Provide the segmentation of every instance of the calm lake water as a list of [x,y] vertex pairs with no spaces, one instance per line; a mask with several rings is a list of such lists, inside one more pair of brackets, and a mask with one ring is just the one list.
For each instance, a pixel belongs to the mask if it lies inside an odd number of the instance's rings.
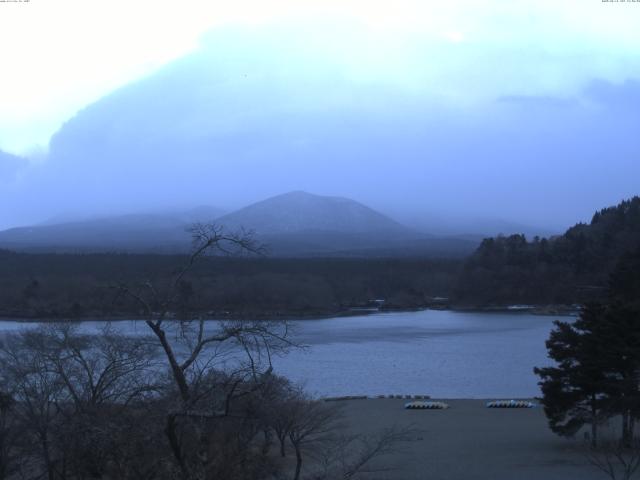
[[[537,316],[523,313],[476,313],[428,310],[408,313],[392,313],[294,322],[296,339],[310,347],[273,360],[275,371],[305,385],[308,391],[320,396],[396,394],[424,394],[444,398],[459,398],[530,397],[540,395],[536,377],[532,371],[533,367],[549,364],[544,343],[556,317]],[[128,334],[148,334],[146,327],[142,322],[120,321],[112,324]],[[0,320],[0,333],[38,325]],[[104,322],[82,322],[82,331],[99,331]]]

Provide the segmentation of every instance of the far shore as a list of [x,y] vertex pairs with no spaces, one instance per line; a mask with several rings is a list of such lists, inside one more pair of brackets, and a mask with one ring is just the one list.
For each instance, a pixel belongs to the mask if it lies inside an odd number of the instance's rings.
[[[376,308],[357,307],[329,312],[268,312],[259,315],[250,313],[232,312],[208,312],[199,317],[208,320],[317,320],[389,313],[408,313],[429,310],[440,310],[475,313],[524,313],[543,316],[576,316],[579,312],[579,305],[497,305],[479,306],[457,305],[430,305],[411,308],[390,307]],[[51,316],[47,315],[39,316],[13,312],[9,314],[0,314],[0,321],[9,321],[29,323],[101,321],[122,321],[145,320],[148,317],[132,315],[116,315],[98,314],[84,317]],[[167,316],[166,320],[186,320],[175,316]]]

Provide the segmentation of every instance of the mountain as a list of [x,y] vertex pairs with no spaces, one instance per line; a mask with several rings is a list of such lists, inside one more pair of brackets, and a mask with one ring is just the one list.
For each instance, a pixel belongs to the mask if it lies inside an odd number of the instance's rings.
[[435,237],[413,230],[378,212],[356,201],[347,198],[316,195],[301,191],[293,191],[258,202],[219,218],[217,222],[231,231],[241,229],[252,230],[260,243],[265,244],[270,255],[281,256],[337,256],[360,257],[396,257],[417,256],[457,257],[470,254],[479,242],[460,238],[446,237]]
[[405,255],[405,249],[415,254],[424,253],[428,248],[424,243],[429,237],[406,227],[386,216],[358,202],[347,198],[316,195],[301,191],[293,191],[258,202],[219,218],[217,222],[232,231],[241,229],[252,230],[260,242],[266,245],[271,254],[280,256],[337,255],[358,256],[362,255],[389,256]]
[[228,228],[235,229],[240,227],[252,229],[261,235],[288,234],[297,234],[316,231],[349,234],[412,235],[412,231],[380,213],[362,204],[348,198],[315,195],[301,191],[293,191],[258,202],[219,218],[218,222]]
[[386,257],[409,256],[462,256],[471,253],[479,242],[460,238],[432,237],[412,230],[376,211],[351,199],[316,195],[300,191],[296,191],[266,199],[222,216],[216,215],[217,210],[201,207],[189,211],[170,214],[141,214],[68,221],[11,229],[0,232],[0,248],[34,251],[116,251],[168,253],[188,250],[190,240],[186,230],[189,225],[197,221],[212,222],[224,226],[228,231],[253,230],[258,242],[266,246],[270,256],[369,256]]
[[14,228],[0,232],[0,247],[19,250],[40,251],[142,251],[169,252],[188,248],[189,236],[186,230],[190,224],[197,222],[211,222],[221,215],[222,211],[213,207],[198,207],[198,208],[170,213],[134,214],[57,222],[53,219],[40,225]]

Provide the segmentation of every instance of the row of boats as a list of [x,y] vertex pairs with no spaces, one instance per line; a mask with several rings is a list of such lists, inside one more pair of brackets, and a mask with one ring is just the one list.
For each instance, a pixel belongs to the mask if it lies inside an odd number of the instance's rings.
[[[537,406],[536,404],[530,401],[520,400],[496,400],[494,401],[487,402],[486,407],[489,408],[533,408]],[[451,407],[446,402],[433,401],[413,401],[405,404],[405,409],[447,409]]]

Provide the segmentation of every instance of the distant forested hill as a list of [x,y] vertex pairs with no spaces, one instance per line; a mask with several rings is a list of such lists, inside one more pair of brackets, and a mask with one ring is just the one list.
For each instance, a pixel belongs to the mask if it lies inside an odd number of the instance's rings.
[[636,196],[617,205],[596,212],[589,224],[578,224],[568,230],[563,235],[546,239],[535,238],[530,242],[522,235],[501,236],[485,239],[466,263],[456,289],[457,302],[473,305],[520,303],[570,303],[583,301],[600,294],[607,285],[608,275],[623,256],[640,248],[640,197]]

